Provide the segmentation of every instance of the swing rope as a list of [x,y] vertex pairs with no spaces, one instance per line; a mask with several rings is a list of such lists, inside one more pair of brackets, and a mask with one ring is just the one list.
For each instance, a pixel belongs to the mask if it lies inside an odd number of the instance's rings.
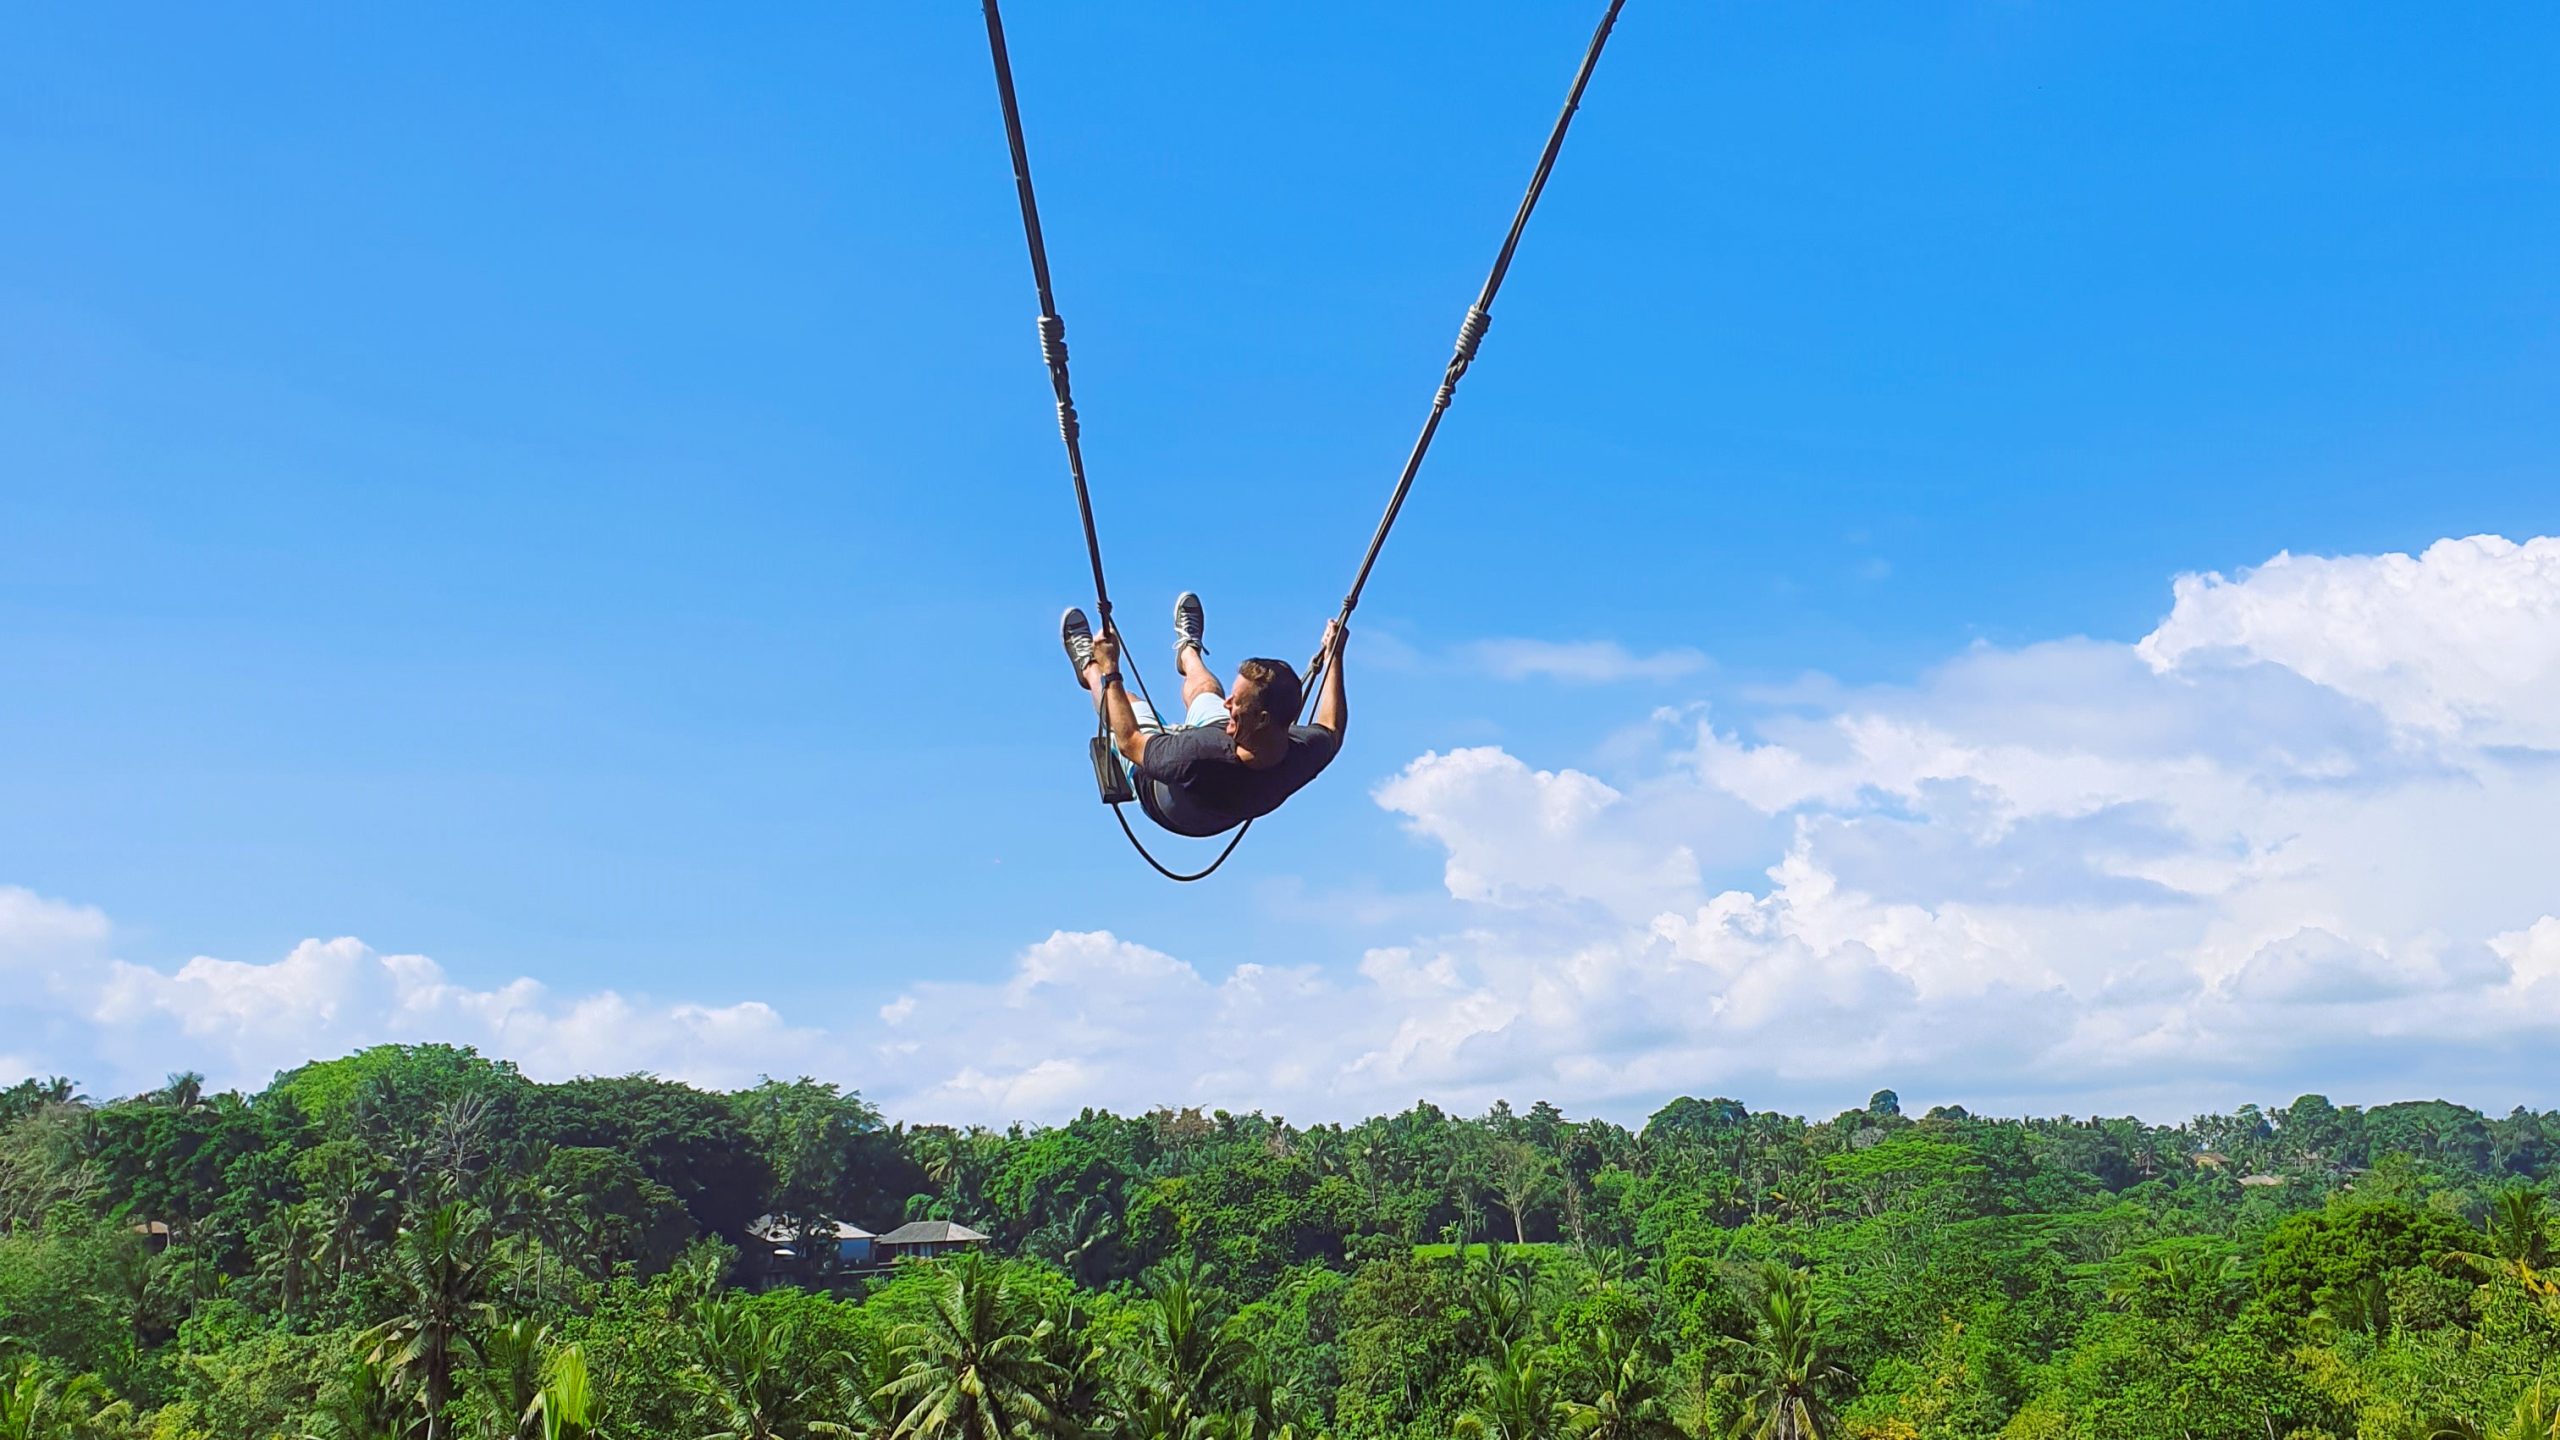
[[[1345,629],[1421,468],[1458,385],[1471,366],[1491,319],[1491,310],[1533,212],[1550,177],[1584,93],[1626,0],[1611,0],[1593,34],[1527,190],[1477,299],[1468,308],[1428,414],[1342,603],[1337,620]],[[1040,306],[1037,324],[1042,356],[1053,384],[1060,434],[1065,446],[1093,579],[1100,632],[1118,641],[1080,443],[1081,430],[1072,395],[1064,322],[1057,312],[998,0],[983,0],[983,10],[1023,223]],[[1115,799],[1110,807],[1133,847],[1161,876],[1183,883],[1208,878],[1232,855],[1253,822],[1244,822],[1209,866],[1188,875],[1169,868],[1148,851]],[[1321,647],[1305,672],[1301,702],[1315,694],[1330,654]],[[1152,712],[1153,700],[1123,645],[1122,660]]]
[[[1036,322],[1042,357],[1053,382],[1059,431],[1066,450],[1093,581],[1099,632],[1119,641],[1080,443],[1081,429],[1072,394],[1064,321],[1058,314],[998,0],[984,0],[983,10],[1024,228],[1040,309]],[[1207,867],[1193,873],[1176,872],[1151,853],[1127,819],[1121,801],[1109,807],[1133,848],[1161,876],[1183,884],[1205,879],[1227,861],[1252,825],[1246,821]],[[1122,662],[1152,713],[1156,709],[1141,673],[1122,645]],[[1108,741],[1108,720],[1100,720],[1101,735]]]
[[[1585,91],[1625,1],[1611,0],[1596,28],[1513,221],[1476,301],[1469,307],[1429,411],[1338,612],[1337,621],[1346,629],[1376,562],[1396,522],[1460,382],[1472,364],[1491,319],[1491,309],[1508,272],[1527,225],[1549,179]],[[1309,664],[1303,694],[1314,695],[1328,656],[1321,648]]]

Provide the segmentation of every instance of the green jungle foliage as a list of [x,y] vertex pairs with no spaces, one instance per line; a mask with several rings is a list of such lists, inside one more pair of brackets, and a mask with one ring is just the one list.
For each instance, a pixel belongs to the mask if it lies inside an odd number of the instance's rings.
[[[0,1440],[1004,1440],[1015,1435],[1190,1440],[1387,1437],[1812,1440],[2560,1440],[2560,1263],[2554,1256],[2560,1113],[2485,1117],[2443,1102],[2340,1108],[2317,1096],[2163,1128],[2127,1119],[1985,1119],[1949,1106],[1912,1119],[1883,1091],[1865,1108],[1813,1123],[1719,1099],[1674,1101],[1636,1131],[1538,1106],[1460,1118],[1426,1105],[1345,1127],[1185,1109],[1000,1131],[892,1124],[857,1096],[809,1079],[719,1094],[641,1076],[541,1085],[463,1048],[387,1047],[285,1073],[258,1095],[206,1094],[198,1076],[106,1104],[58,1078],[0,1090]],[[837,1223],[883,1232],[913,1220],[954,1220],[988,1237],[960,1254],[875,1264],[838,1248]]]

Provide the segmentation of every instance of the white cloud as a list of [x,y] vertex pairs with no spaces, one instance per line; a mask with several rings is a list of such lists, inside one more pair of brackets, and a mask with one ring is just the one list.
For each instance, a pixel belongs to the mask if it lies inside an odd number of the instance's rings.
[[708,1009],[599,995],[555,998],[530,979],[484,991],[451,984],[431,961],[316,940],[264,965],[197,959],[169,970],[112,962],[104,917],[19,891],[0,891],[0,968],[54,999],[12,1048],[50,1058],[87,1033],[131,1064],[207,1054],[246,1074],[369,1038],[466,1038],[548,1074],[643,1067],[729,1084],[760,1070],[832,1072],[912,1119],[1058,1118],[1086,1104],[1263,1106],[1301,1119],[1358,1114],[1425,1096],[1455,1106],[1541,1097],[1629,1116],[1679,1091],[1825,1109],[1891,1084],[1911,1102],[2165,1115],[2317,1088],[2359,1102],[2437,1093],[2495,1105],[2560,1102],[2547,1054],[2560,1036],[2560,882],[2546,842],[2560,787],[2560,541],[2439,543],[2418,557],[2281,558],[2239,577],[2179,580],[2170,612],[2147,638],[1970,649],[1907,687],[1801,686],[1765,711],[1657,717],[1650,743],[1611,752],[1607,778],[1485,747],[1425,753],[1377,789],[1377,802],[1442,857],[1446,900],[1378,911],[1379,943],[1284,969],[1237,963],[1196,935],[1165,951],[1112,932],[1059,932],[1024,948],[996,980],[912,984],[847,1035],[798,1030],[761,1004]]
[[1480,747],[1425,754],[1376,791],[1379,805],[1408,817],[1409,828],[1446,849],[1445,879],[1450,895],[1460,900],[1512,906],[1540,898],[1587,899],[1617,908],[1643,910],[1691,892],[1699,881],[1695,854],[1686,844],[1645,834],[1638,811],[1621,792],[1580,771],[1535,771],[1499,748]]
[[2145,659],[2164,672],[2217,660],[2275,664],[2375,707],[2396,725],[2421,733],[2483,744],[2560,745],[2560,538],[2537,538],[2520,545],[2495,535],[2438,541],[2417,558],[2404,554],[2323,558],[2283,554],[2234,580],[2213,573],[2179,578],[2173,615],[2137,647]]
[[928,1118],[1004,1119],[1071,1114],[1088,1104],[1138,1110],[1158,1103],[1268,1103],[1302,1091],[1306,1064],[1363,1022],[1342,1010],[1346,1000],[1309,970],[1239,965],[1213,985],[1188,963],[1105,932],[1058,932],[1021,952],[1009,977],[1000,983],[930,982],[914,986],[883,1012],[885,1028],[873,1051],[886,1082],[873,1087],[893,1113]]
[[51,900],[20,887],[0,885],[0,970],[42,974],[66,958],[95,956],[103,951],[110,933],[109,922],[101,910]]
[[1523,638],[1501,638],[1477,642],[1463,649],[1462,660],[1506,682],[1542,678],[1573,684],[1600,684],[1633,681],[1667,681],[1695,674],[1708,666],[1707,656],[1697,650],[1684,647],[1640,655],[1613,641],[1558,642]]
[[197,955],[167,971],[114,958],[104,915],[0,887],[0,960],[26,982],[6,1009],[15,1048],[39,1052],[15,1065],[76,1072],[97,1088],[131,1091],[178,1067],[204,1070],[216,1084],[258,1086],[277,1070],[378,1042],[434,1040],[466,1043],[514,1060],[539,1078],[645,1070],[727,1087],[820,1064],[819,1032],[789,1026],[772,1007],[753,1001],[725,1006],[647,1002],[606,990],[563,998],[525,977],[488,990],[456,985],[426,956],[379,954],[356,939],[307,940],[273,962],[244,962]]
[[[1447,890],[1474,910],[1473,929],[1426,946],[1437,988],[1379,984],[1377,1004],[1405,1012],[1407,1044],[1351,1056],[1346,1075],[1389,1066],[1455,1088],[1498,1074],[1512,1092],[1587,1100],[1717,1088],[1754,1095],[1855,1097],[1857,1081],[2049,1108],[2106,1103],[2178,1109],[2299,1085],[2392,1094],[2473,1089],[2484,1102],[2560,1099],[2523,1061],[2560,1036],[2560,1010],[2517,1003],[2560,988],[2560,886],[2542,842],[2560,797],[2560,692],[2560,541],[2441,543],[2420,556],[2278,561],[2238,579],[2183,580],[2156,632],[2135,644],[2079,640],[1966,652],[1910,687],[1811,688],[1746,731],[1709,726],[1630,778],[1541,771],[1498,749],[1425,756],[1379,791],[1379,801],[1444,850]],[[1766,886],[1699,898],[1700,878],[1750,842],[1774,849]]]

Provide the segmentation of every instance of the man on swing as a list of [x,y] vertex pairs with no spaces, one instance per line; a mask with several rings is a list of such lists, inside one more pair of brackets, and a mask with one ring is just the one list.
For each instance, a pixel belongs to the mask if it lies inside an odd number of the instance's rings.
[[1184,592],[1175,606],[1176,657],[1183,684],[1184,722],[1165,727],[1146,701],[1129,695],[1121,679],[1117,635],[1096,636],[1084,611],[1070,607],[1062,618],[1062,640],[1080,683],[1092,693],[1146,814],[1167,831],[1190,837],[1210,837],[1271,812],[1320,773],[1339,752],[1347,720],[1343,675],[1344,629],[1330,621],[1324,640],[1323,684],[1311,725],[1292,724],[1303,700],[1301,679],[1288,663],[1261,657],[1241,663],[1230,695],[1205,662],[1203,606],[1196,594]]

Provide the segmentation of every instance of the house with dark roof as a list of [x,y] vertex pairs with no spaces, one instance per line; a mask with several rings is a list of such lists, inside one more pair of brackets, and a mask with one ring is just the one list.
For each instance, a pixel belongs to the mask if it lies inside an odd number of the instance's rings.
[[775,1250],[777,1258],[817,1260],[832,1246],[836,1263],[843,1265],[871,1264],[874,1233],[844,1221],[825,1222],[804,1232],[794,1232],[773,1216],[767,1215],[750,1224],[749,1235]]
[[872,1232],[843,1221],[822,1222],[801,1232],[768,1214],[747,1227],[749,1236],[756,1244],[750,1255],[752,1269],[763,1284],[803,1284],[829,1274],[860,1269],[880,1263],[873,1249],[875,1238]]
[[941,1255],[962,1252],[987,1243],[989,1237],[957,1223],[948,1221],[915,1221],[877,1237],[873,1242],[874,1253],[882,1260],[913,1259],[930,1259]]

